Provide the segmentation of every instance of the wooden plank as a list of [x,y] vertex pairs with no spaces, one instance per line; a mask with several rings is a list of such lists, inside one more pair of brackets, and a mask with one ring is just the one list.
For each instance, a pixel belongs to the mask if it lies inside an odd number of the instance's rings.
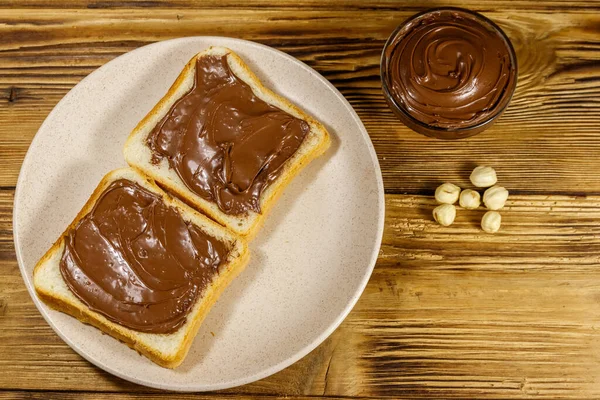
[[[246,395],[226,394],[175,394],[163,393],[159,394],[155,393],[121,393],[71,392],[43,392],[21,391],[14,391],[12,392],[0,392],[0,400],[52,400],[56,399],[67,400],[110,400],[114,399],[139,400],[167,399],[180,400],[210,400],[218,396],[219,399],[230,400],[282,400],[286,399],[295,400],[307,400],[314,399],[314,397],[298,396],[266,396],[254,395],[250,396]],[[341,399],[339,397],[318,397],[327,400]]]
[[[418,10],[423,8],[424,2],[417,0],[405,0],[400,3],[395,0],[331,0],[324,2],[317,0],[280,1],[264,0],[207,0],[200,2],[192,0],[156,0],[134,1],[96,0],[63,0],[59,2],[51,0],[5,0],[0,4],[0,8],[14,8],[18,7],[35,8],[77,8],[100,9],[121,8],[125,9],[138,8],[162,8],[193,9],[218,7],[237,8],[253,8],[264,7],[280,9],[300,9],[308,7],[320,9],[333,9],[337,8],[371,10],[382,9],[386,10],[405,9],[411,9]],[[430,6],[457,6],[474,9],[534,9],[544,11],[568,10],[593,8],[598,4],[598,0],[565,2],[560,0],[546,1],[524,0],[488,0],[484,1],[468,0],[455,1],[449,0],[440,0]]]
[[[600,153],[600,70],[600,2],[578,2],[566,7],[563,2],[497,1],[481,5],[480,9],[504,28],[513,41],[519,57],[520,79],[512,104],[496,126],[475,138],[453,142],[444,142],[421,137],[402,125],[386,106],[380,89],[378,63],[384,41],[397,24],[416,11],[408,7],[392,6],[387,2],[370,2],[367,10],[357,10],[357,2],[349,9],[315,10],[239,9],[233,6],[225,14],[222,9],[134,8],[130,9],[38,10],[2,9],[0,16],[0,120],[11,122],[0,124],[0,187],[14,187],[22,159],[31,140],[44,118],[68,90],[91,71],[122,53],[151,42],[182,36],[215,34],[251,39],[276,47],[304,61],[328,78],[350,101],[365,124],[378,152],[387,193],[429,193],[442,181],[448,180],[464,186],[469,169],[480,163],[489,163],[497,167],[502,183],[515,193],[600,194],[600,159],[592,155]],[[559,13],[534,11],[545,5],[565,8]],[[163,1],[147,5],[165,5]]]
[[[386,228],[377,267],[361,299],[346,320],[330,339],[298,363],[268,379],[223,392],[233,395],[353,396],[403,398],[598,398],[600,394],[600,312],[598,306],[600,295],[600,197],[532,196],[512,196],[504,211],[502,231],[495,235],[483,234],[477,225],[483,211],[459,211],[456,223],[447,228],[436,225],[430,215],[435,202],[427,196],[386,195]],[[145,393],[154,391],[124,382],[95,368],[74,353],[49,328],[35,309],[23,284],[13,256],[0,256],[0,355],[0,387],[15,390],[64,390]],[[10,214],[12,190],[0,191],[0,246],[10,242]],[[94,394],[76,393],[84,398],[94,398]]]

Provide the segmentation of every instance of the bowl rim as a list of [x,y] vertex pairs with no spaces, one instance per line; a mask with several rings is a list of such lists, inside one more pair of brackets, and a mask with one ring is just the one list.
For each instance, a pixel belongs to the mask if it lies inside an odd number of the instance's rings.
[[[448,133],[463,133],[486,127],[485,126],[494,122],[503,113],[510,103],[515,91],[518,79],[518,64],[515,50],[509,38],[503,30],[494,22],[490,19],[479,13],[465,8],[448,6],[431,8],[417,13],[408,18],[398,25],[390,35],[383,47],[380,59],[380,76],[382,89],[386,98],[393,106],[394,110],[400,113],[411,122],[422,128],[441,134]],[[502,100],[506,103],[488,118],[473,125],[456,128],[447,128],[431,125],[419,120],[410,114],[394,97],[391,93],[387,80],[387,72],[385,67],[386,55],[386,51],[396,38],[401,30],[408,24],[431,13],[442,12],[442,11],[455,12],[467,14],[480,22],[490,25],[507,46],[511,62],[514,67],[514,74],[515,78],[512,85],[504,94]],[[457,136],[457,138],[468,137],[466,136]]]

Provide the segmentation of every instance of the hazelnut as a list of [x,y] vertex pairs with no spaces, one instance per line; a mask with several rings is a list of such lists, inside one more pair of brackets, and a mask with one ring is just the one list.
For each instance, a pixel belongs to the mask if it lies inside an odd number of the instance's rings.
[[509,194],[508,190],[503,187],[497,185],[490,188],[485,191],[483,197],[483,201],[486,207],[491,210],[498,210],[504,207],[504,206]]
[[477,209],[480,205],[480,194],[474,190],[468,189],[460,192],[459,202],[460,206],[466,209]]
[[444,183],[437,188],[435,192],[435,198],[438,203],[443,204],[454,204],[458,200],[461,189],[457,186],[453,184],[449,183]]
[[481,222],[481,226],[484,231],[489,233],[493,233],[497,232],[500,228],[501,222],[501,214],[496,211],[488,211],[483,215]]
[[470,176],[471,181],[476,187],[485,188],[495,185],[497,182],[497,178],[496,171],[492,167],[486,166],[477,166],[472,172]]
[[440,225],[447,226],[451,225],[454,221],[456,214],[456,209],[454,205],[448,204],[443,204],[433,209],[433,216],[436,222],[438,222]]

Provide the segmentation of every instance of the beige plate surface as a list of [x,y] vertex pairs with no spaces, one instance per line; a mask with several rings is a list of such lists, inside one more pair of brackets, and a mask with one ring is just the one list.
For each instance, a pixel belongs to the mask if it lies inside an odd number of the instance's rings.
[[[384,194],[379,164],[365,128],[350,105],[332,85],[316,72],[296,59],[266,46],[236,39],[212,37],[191,37],[156,43],[128,53],[106,64],[83,80],[67,94],[49,115],[31,144],[20,173],[14,205],[14,236],[18,261],[26,284],[40,312],[61,338],[90,362],[120,377],[146,386],[183,391],[215,390],[245,384],[277,372],[301,358],[325,340],[343,320],[360,296],[371,274],[381,242],[384,220]],[[50,309],[40,302],[32,288],[32,271],[36,262],[75,216],[104,174],[112,169],[124,166],[122,147],[130,131],[163,95],[190,57],[212,45],[226,46],[237,52],[266,85],[306,110],[326,125],[333,137],[332,149],[307,167],[288,187],[251,245],[251,261],[247,268],[225,292],[206,319],[184,363],[175,370],[163,369],[110,337],[68,316]]]

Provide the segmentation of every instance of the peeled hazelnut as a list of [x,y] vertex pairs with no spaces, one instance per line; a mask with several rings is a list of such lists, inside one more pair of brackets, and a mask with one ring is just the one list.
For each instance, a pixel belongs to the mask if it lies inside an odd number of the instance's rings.
[[504,207],[504,206],[509,194],[508,190],[503,187],[497,185],[490,188],[485,191],[483,197],[483,201],[486,207],[491,210],[498,210]]
[[450,183],[444,183],[437,188],[435,192],[435,198],[438,203],[445,204],[454,204],[458,199],[461,191],[460,187]]
[[500,228],[501,222],[501,214],[496,211],[488,211],[483,215],[481,222],[481,226],[484,231],[489,233],[493,233],[497,232]]
[[474,190],[468,189],[460,192],[459,202],[460,206],[466,209],[477,209],[480,205],[480,194]]
[[454,221],[456,214],[456,209],[454,205],[448,204],[443,204],[433,209],[433,216],[436,222],[437,222],[441,225],[446,226],[450,226]]
[[492,167],[486,166],[477,166],[472,172],[470,176],[471,181],[476,187],[485,188],[495,185],[497,182],[497,178],[496,171]]

